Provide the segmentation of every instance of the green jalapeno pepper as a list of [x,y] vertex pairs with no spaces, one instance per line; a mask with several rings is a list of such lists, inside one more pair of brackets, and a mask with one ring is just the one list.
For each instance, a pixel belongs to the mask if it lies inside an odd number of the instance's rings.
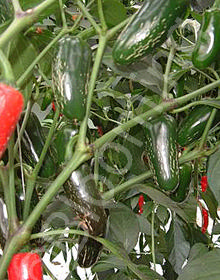
[[179,176],[178,157],[177,159],[178,153],[176,140],[177,136],[176,127],[176,123],[174,118],[166,114],[163,115],[148,121],[146,124],[146,146],[147,154],[149,158],[150,167],[154,175],[156,182],[163,191],[173,192],[177,188],[179,181]]

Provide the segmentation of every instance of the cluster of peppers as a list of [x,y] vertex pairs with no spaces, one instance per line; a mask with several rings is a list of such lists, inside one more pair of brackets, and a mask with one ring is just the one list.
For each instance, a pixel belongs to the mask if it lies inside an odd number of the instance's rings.
[[[197,106],[184,120],[177,133],[176,122],[172,116],[164,114],[147,122],[145,127],[147,150],[150,166],[153,172],[156,184],[164,191],[168,193],[172,199],[178,202],[184,201],[188,192],[192,174],[192,166],[189,162],[179,166],[178,161],[178,145],[184,147],[192,143],[201,137],[211,113],[212,108],[208,106]],[[189,0],[157,0],[153,1],[145,1],[141,8],[132,19],[121,33],[114,45],[112,53],[115,62],[119,64],[129,64],[152,52],[164,43],[171,33],[184,19],[190,6]],[[64,116],[71,120],[75,119],[82,121],[85,115],[87,86],[91,61],[91,50],[88,44],[80,38],[67,36],[59,40],[53,65],[53,79],[55,99]],[[81,220],[81,228],[88,231],[93,236],[105,236],[107,217],[102,201],[88,166],[85,164],[73,173],[64,185],[64,190],[72,204],[76,214]],[[204,13],[201,30],[192,55],[193,64],[199,68],[206,68],[218,58],[220,47],[220,16],[219,12],[220,1],[216,0],[212,8]],[[6,104],[0,112],[0,126],[1,130],[0,145],[0,159],[3,155],[9,139],[14,130],[22,111],[24,102],[21,94],[13,88],[4,84],[0,84],[0,100]],[[45,141],[42,128],[38,119],[32,112],[21,140],[23,160],[33,168],[39,160],[38,156],[41,152]],[[9,280],[18,279],[18,275],[14,276],[14,271],[21,270],[20,274],[26,265],[34,263],[33,270],[34,276],[29,276],[35,279],[42,279],[42,271],[41,262],[37,254],[27,253],[19,253],[14,256],[8,270]],[[101,244],[91,238],[79,237],[78,264],[83,267],[89,267],[96,262],[102,248]],[[59,170],[53,151],[49,149],[44,162],[44,168],[40,171],[39,176],[47,178],[54,175],[54,170]],[[206,209],[202,209],[203,221],[202,233],[206,231],[208,224],[208,213]],[[71,134],[65,134],[61,131],[62,136],[56,141],[64,141],[64,145],[69,141]],[[139,214],[143,212],[144,199],[140,195],[139,202]],[[59,165],[65,164],[65,153],[58,153],[62,155],[58,161]],[[203,177],[201,185],[204,192],[208,184]],[[7,107],[7,115],[3,109]]]
[[[90,71],[91,55],[91,50],[88,44],[84,41],[76,37],[66,36],[58,42],[54,57],[53,68],[53,75],[54,93],[57,104],[61,107],[62,113],[66,118],[71,120],[76,119],[80,121],[84,118],[86,105],[86,101],[87,83]],[[85,230],[91,235],[104,237],[106,229],[107,215],[102,203],[101,195],[97,189],[88,164],[85,164],[72,173],[70,177],[63,186],[77,217],[80,219],[80,227]],[[22,111],[24,104],[22,94],[13,88],[4,84],[0,84],[0,99],[3,104],[0,114],[0,125],[1,129],[0,148],[0,159],[4,154],[10,137],[14,131],[20,117],[20,125],[22,125],[23,119]],[[35,113],[31,112],[28,119],[23,133],[21,139],[21,153],[23,161],[31,167],[34,168],[38,162],[41,153],[45,143],[45,131]],[[74,133],[73,125],[69,127],[64,126],[57,132],[54,144],[49,148],[42,167],[38,175],[43,178],[49,178],[60,172],[65,164],[65,153],[64,149]],[[30,266],[30,259],[37,263],[33,268],[33,276],[28,275],[29,279],[42,279],[42,272],[41,263],[37,261],[38,255],[30,253],[19,253],[14,256],[8,269],[8,275],[10,280],[15,279],[22,279],[25,267]],[[85,237],[79,237],[78,255],[77,259],[78,263],[81,267],[89,267],[96,262],[102,249],[102,244],[91,238]],[[22,202],[18,197],[17,208],[19,219],[22,219]],[[1,244],[3,249],[8,234],[5,234]],[[32,206],[36,205],[37,201],[33,202],[36,193],[35,189],[32,198]],[[37,224],[33,230],[39,232],[41,225]],[[13,273],[15,265],[17,273],[15,277]],[[59,153],[55,152],[58,148]]]
[[[176,122],[174,118],[168,114],[164,114],[156,118],[147,121],[145,130],[146,134],[146,148],[149,160],[149,164],[154,176],[156,184],[174,200],[178,202],[183,202],[188,194],[191,181],[192,171],[192,165],[188,163],[178,166],[178,147],[185,147],[191,144],[195,141],[201,138],[212,111],[212,106],[196,106],[183,121],[177,131]],[[171,1],[156,0],[154,1],[145,1],[142,6],[123,30],[113,46],[112,55],[115,63],[121,65],[133,63],[145,56],[151,54],[161,46],[184,19],[188,12],[191,4],[193,6],[192,1]],[[220,15],[219,11],[220,5],[220,1],[216,0],[213,6],[205,11],[199,35],[192,54],[192,61],[195,67],[202,69],[209,66],[218,59],[220,48]],[[139,198],[139,214],[143,213],[143,207],[144,201],[142,195]],[[219,120],[219,113],[218,112],[212,124],[212,128]],[[203,192],[206,189],[207,185],[203,178],[201,184]],[[207,219],[204,213],[204,224],[202,232],[205,232],[204,228],[207,228]]]

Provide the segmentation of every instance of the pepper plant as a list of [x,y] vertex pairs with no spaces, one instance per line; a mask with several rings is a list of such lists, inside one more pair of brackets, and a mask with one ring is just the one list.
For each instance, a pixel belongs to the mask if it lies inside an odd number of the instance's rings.
[[[0,279],[5,279],[7,271],[9,279],[19,279],[10,260],[24,261],[21,256],[34,257],[39,261],[36,269],[37,279],[42,279],[44,274],[56,279],[44,261],[44,254],[50,251],[50,262],[60,253],[67,260],[67,255],[71,256],[67,279],[82,279],[78,272],[78,266],[91,269],[93,279],[216,279],[220,278],[219,258],[220,252],[218,238],[220,231],[218,208],[220,201],[220,173],[219,89],[220,85],[219,70],[220,30],[219,1],[157,0],[150,1],[116,0],[11,0],[2,0],[0,6],[0,74],[1,78],[0,105],[0,214],[0,242],[2,250],[0,261]],[[17,107],[14,99],[8,102],[10,94],[23,96]],[[26,263],[27,269],[34,270],[31,261]],[[77,258],[73,257],[73,250],[77,250]]]

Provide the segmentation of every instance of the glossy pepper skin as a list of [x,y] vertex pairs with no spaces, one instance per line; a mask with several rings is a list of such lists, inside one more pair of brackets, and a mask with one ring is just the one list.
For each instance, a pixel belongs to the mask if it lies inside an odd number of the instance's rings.
[[57,160],[59,165],[61,165],[65,163],[66,151],[68,146],[69,140],[70,142],[72,138],[78,134],[78,128],[68,124],[64,126],[56,133],[56,135],[54,140],[54,144],[57,152]]
[[186,14],[189,4],[189,0],[146,0],[140,9],[123,30],[116,41],[114,45],[112,54],[115,62],[119,64],[129,64],[146,55],[153,52],[157,47],[161,46],[183,20]]
[[[87,164],[84,164],[77,170],[72,173],[70,177],[63,186],[69,200],[71,204],[74,209],[76,214],[81,220],[80,224],[82,229],[86,230],[90,235],[103,237],[105,236],[107,217],[102,201],[101,197],[96,187],[93,177],[89,171],[89,168]],[[79,238],[78,260],[78,264],[82,267],[89,267],[95,263],[98,259],[102,246],[100,243],[87,237]]]
[[10,137],[14,131],[17,123],[18,121],[24,105],[24,99],[22,94],[18,91],[12,87],[2,83],[0,83],[0,160],[7,146],[8,141]]
[[[211,114],[213,108],[210,106],[201,105],[203,106],[196,106],[182,122],[180,125],[178,133],[178,140],[177,140],[180,145],[184,147],[192,143],[197,140],[201,137],[203,133],[208,120]],[[217,112],[213,125],[220,120],[219,113]]]
[[179,183],[178,187],[176,191],[170,194],[171,199],[177,202],[183,202],[186,198],[188,194],[190,186],[192,175],[192,167],[191,163],[185,163],[179,167]]
[[209,221],[209,217],[208,212],[205,208],[202,207],[202,226],[201,230],[203,234],[207,231]]
[[[22,157],[25,163],[29,164],[30,166],[35,167],[35,166],[39,160],[40,156],[41,153],[45,143],[45,138],[44,136],[43,129],[37,116],[32,112],[29,117],[24,133],[21,139]],[[43,164],[39,173],[39,176],[47,178],[55,174],[57,166],[56,165],[56,160],[51,148],[49,148]]]
[[88,44],[80,38],[68,36],[61,39],[58,43],[57,49],[54,55],[53,70],[53,76],[54,92],[57,103],[61,106],[62,112],[66,117],[72,120],[75,119],[82,121],[85,115],[86,102],[87,86],[88,78],[90,70],[91,58],[91,50]]
[[192,55],[192,61],[195,67],[202,69],[207,68],[213,62],[217,60],[220,56],[219,57],[220,49],[220,11],[219,13],[220,5],[220,0],[216,0],[214,5],[210,10],[206,10],[203,16],[203,19],[201,29],[194,49]]
[[174,118],[166,114],[164,114],[147,122],[145,132],[146,130],[146,147],[147,155],[149,158],[150,167],[154,175],[156,182],[161,189],[168,192],[173,192],[177,188],[179,181],[179,169],[177,156],[178,151],[176,143],[177,134],[176,131],[176,123]]
[[6,209],[6,205],[2,197],[0,197],[0,242],[1,248],[3,251],[5,244],[5,243],[8,237],[9,229],[7,213]]
[[29,252],[24,252],[26,253],[18,253],[13,256],[11,260],[10,264],[8,268],[8,280],[43,280],[43,276],[42,263],[40,258],[38,254]]

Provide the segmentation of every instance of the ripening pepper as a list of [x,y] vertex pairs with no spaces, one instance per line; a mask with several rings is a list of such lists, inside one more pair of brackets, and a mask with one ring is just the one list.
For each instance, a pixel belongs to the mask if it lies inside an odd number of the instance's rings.
[[26,253],[18,253],[13,256],[11,260],[10,264],[8,268],[8,280],[43,280],[43,276],[42,263],[40,258],[38,254],[29,252],[24,252]]
[[10,137],[14,131],[17,123],[18,121],[24,105],[24,100],[23,96],[19,91],[12,87],[8,85],[1,83],[0,84],[0,160],[7,146],[8,141]]

